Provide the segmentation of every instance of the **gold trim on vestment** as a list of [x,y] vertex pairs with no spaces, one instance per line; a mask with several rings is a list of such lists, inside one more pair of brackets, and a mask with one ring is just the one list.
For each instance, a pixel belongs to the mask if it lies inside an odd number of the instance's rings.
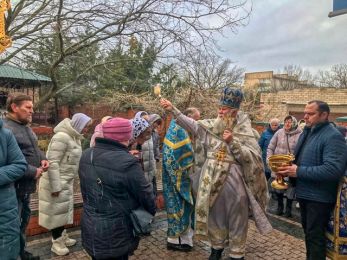
[[188,152],[184,154],[176,161],[179,162],[184,159],[190,156],[193,156],[193,153],[192,152]]
[[209,152],[207,154],[207,159],[201,173],[197,198],[196,205],[196,212],[195,216],[196,222],[196,229],[195,234],[208,237],[208,235],[213,236],[212,234],[209,234],[208,225],[209,212],[220,190],[223,186],[230,169],[231,164],[236,163],[232,154],[226,153],[225,156],[224,161],[217,161],[213,153]]
[[174,219],[179,220],[181,217],[182,219],[182,217],[184,213],[184,208],[185,202],[183,199],[183,203],[182,208],[179,212],[170,214],[167,214],[168,218],[176,218]]
[[176,187],[179,192],[180,192],[181,183],[182,175],[182,171],[178,170],[177,172],[176,170],[176,178],[177,176]]
[[326,250],[326,254],[329,258],[334,260],[337,259],[347,259],[347,255],[341,254],[340,253],[340,248],[338,248],[342,245],[346,245],[347,243],[347,237],[341,237],[339,236],[340,232],[339,233],[340,225],[340,217],[341,197],[340,197],[342,190],[343,183],[345,180],[345,176],[339,184],[338,188],[337,199],[334,211],[334,229],[332,234],[327,232],[325,234],[328,239],[329,240],[333,243],[334,247],[333,251],[328,249]]
[[190,143],[191,141],[189,137],[185,139],[184,140],[177,143],[174,143],[170,141],[166,138],[165,138],[163,142],[171,148],[174,149],[174,150],[179,148],[185,145]]

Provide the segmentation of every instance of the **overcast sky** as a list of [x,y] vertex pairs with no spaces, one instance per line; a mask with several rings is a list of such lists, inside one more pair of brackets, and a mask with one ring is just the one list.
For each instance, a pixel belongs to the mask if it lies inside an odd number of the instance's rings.
[[290,64],[299,65],[303,68],[315,73],[319,70],[328,70],[333,64],[347,63],[347,14],[331,18],[328,17],[328,13],[332,10],[333,0],[253,0],[253,8],[249,23],[246,27],[240,27],[237,34],[225,34],[226,38],[222,38],[218,40],[219,45],[224,51],[221,55],[232,60],[238,65],[245,68],[247,72],[270,70],[277,72],[285,66]]

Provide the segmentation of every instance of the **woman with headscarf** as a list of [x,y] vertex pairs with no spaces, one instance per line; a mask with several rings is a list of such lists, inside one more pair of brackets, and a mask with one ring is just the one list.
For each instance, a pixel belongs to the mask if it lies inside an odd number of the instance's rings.
[[60,122],[54,129],[54,135],[51,140],[47,152],[47,158],[50,164],[48,171],[40,178],[38,195],[39,197],[39,225],[51,230],[52,236],[52,244],[51,251],[59,255],[65,255],[69,253],[69,249],[66,247],[76,245],[76,240],[69,238],[64,227],[64,225],[73,223],[73,182],[78,172],[78,165],[82,152],[81,142],[83,135],[91,124],[92,120],[89,116],[81,113],[76,113],[71,119],[67,118]]
[[[284,118],[284,124],[283,128],[277,131],[272,138],[268,146],[267,153],[267,163],[269,157],[273,155],[280,154],[294,154],[294,152],[297,142],[302,131],[298,126],[297,119],[293,116],[289,115]],[[290,183],[286,193],[287,197],[286,208],[284,215],[286,217],[291,217],[292,202],[294,198],[295,194],[295,189]],[[284,200],[284,191],[275,189],[278,205],[276,213],[278,215],[283,215],[284,205],[283,198]],[[276,177],[276,173],[272,173],[272,177]]]
[[149,116],[149,122],[152,128],[152,133],[151,135],[153,142],[154,158],[156,162],[159,162],[160,158],[160,137],[158,132],[158,128],[162,123],[162,118],[157,114],[152,114],[150,115]]
[[[131,122],[133,131],[129,146],[130,148],[130,153],[139,158],[139,159],[144,169],[144,163],[142,159],[142,145],[151,138],[151,128],[147,120],[140,116],[136,116],[129,122]],[[146,179],[148,180],[147,176]]]

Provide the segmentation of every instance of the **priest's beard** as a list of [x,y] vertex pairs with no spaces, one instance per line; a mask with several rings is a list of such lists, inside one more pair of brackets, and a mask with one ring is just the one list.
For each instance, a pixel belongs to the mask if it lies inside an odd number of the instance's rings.
[[232,130],[234,126],[235,118],[228,114],[223,117],[224,118],[218,117],[216,118],[213,128],[213,133],[214,133],[219,136],[222,136],[225,130],[227,129]]
[[226,122],[222,119],[224,118],[218,117],[217,118],[214,123],[213,129],[213,133],[219,136],[222,136],[224,132],[224,131],[226,128]]

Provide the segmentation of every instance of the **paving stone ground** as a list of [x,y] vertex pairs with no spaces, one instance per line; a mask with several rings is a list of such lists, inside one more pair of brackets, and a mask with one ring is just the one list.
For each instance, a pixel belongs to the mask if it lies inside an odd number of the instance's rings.
[[[291,220],[281,217],[269,213],[269,218],[274,228],[272,233],[265,235],[261,235],[257,230],[253,221],[249,220],[249,230],[246,251],[246,255],[245,259],[249,260],[262,259],[272,259],[276,260],[285,259],[305,259],[305,248],[301,226],[295,219]],[[195,241],[194,247],[192,251],[187,253],[166,250],[166,218],[164,210],[156,216],[154,230],[150,236],[141,240],[139,247],[130,258],[130,260],[141,259],[145,260],[150,259],[172,260],[189,259],[193,260],[208,259],[210,248],[208,242]],[[76,228],[68,230],[68,232],[72,238],[77,239],[77,244],[71,248],[70,255],[59,257],[50,251],[51,243],[51,238],[49,233],[28,238],[28,250],[36,255],[40,255],[41,259],[90,259],[83,249],[81,243],[80,230]],[[223,255],[223,259],[228,259],[227,250]]]

